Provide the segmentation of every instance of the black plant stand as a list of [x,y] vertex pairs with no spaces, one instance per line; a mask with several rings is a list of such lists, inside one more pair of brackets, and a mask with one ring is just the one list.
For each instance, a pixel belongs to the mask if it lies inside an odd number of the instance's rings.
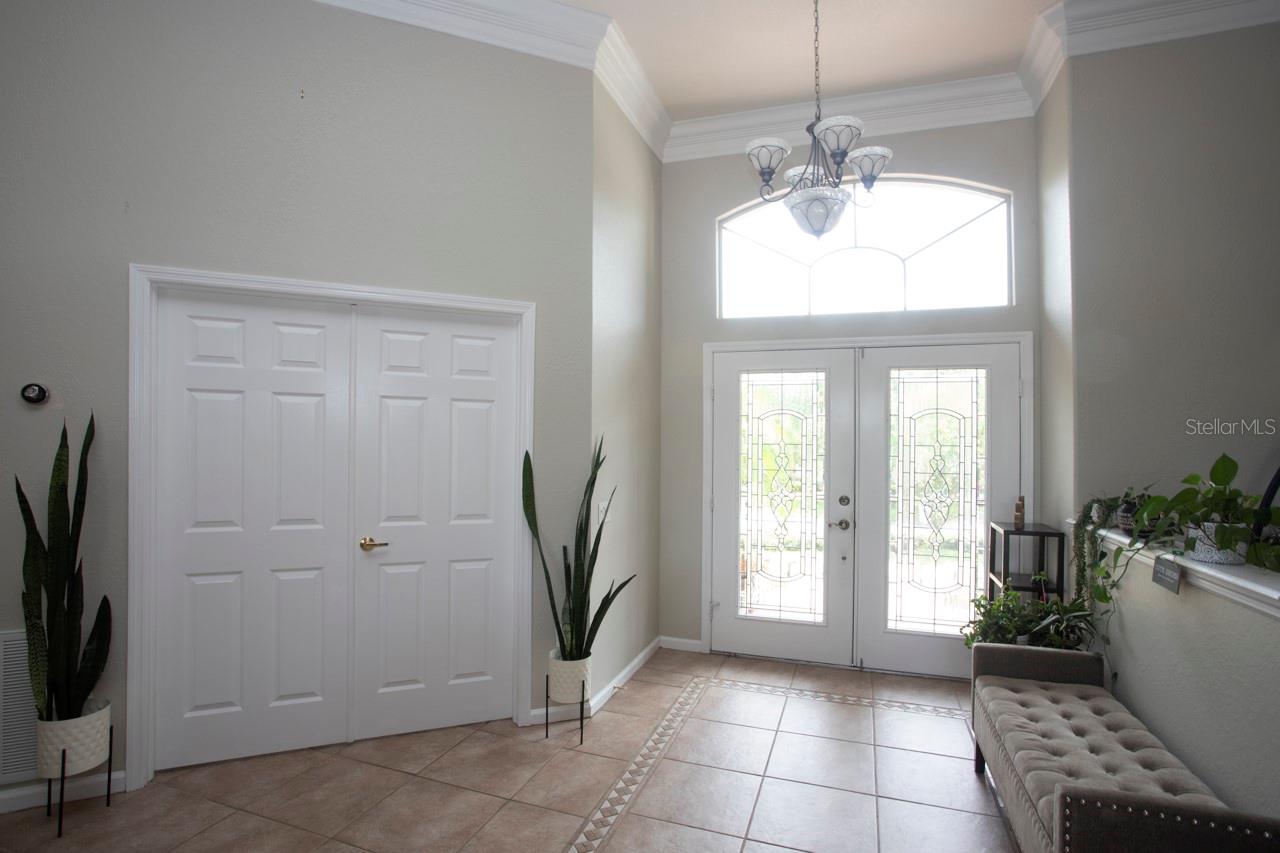
[[[58,821],[57,837],[61,838],[63,834],[63,821],[65,794],[66,768],[66,752],[64,748],[61,752],[61,761],[59,782]],[[105,804],[107,808],[111,806],[111,792],[114,738],[114,725],[110,725],[109,734],[106,781],[106,793]],[[47,784],[46,817],[52,816],[52,787],[53,779],[49,778]]]
[[[550,702],[549,680],[550,676],[546,674],[545,680],[544,723],[544,739],[549,739],[550,711],[551,707]],[[579,746],[583,745],[584,741],[585,713],[585,679],[581,684],[581,694],[579,704]]]
[[[1014,522],[991,521],[988,543],[988,598],[994,598],[997,588],[1034,593],[1044,596],[1055,594],[1064,601],[1065,532],[1044,524],[1028,523],[1019,528]],[[1015,537],[1026,537],[1035,541],[1037,558],[1033,569],[1015,573],[1010,564],[1011,540]],[[1055,544],[1056,570],[1053,580],[1047,580],[1049,567],[1047,557],[1050,540]]]

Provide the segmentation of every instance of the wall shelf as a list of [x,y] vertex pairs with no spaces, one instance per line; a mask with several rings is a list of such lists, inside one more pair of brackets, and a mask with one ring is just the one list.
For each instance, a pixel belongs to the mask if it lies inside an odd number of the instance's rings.
[[[1184,583],[1241,604],[1280,621],[1280,574],[1252,565],[1216,565],[1193,560],[1186,556],[1172,553],[1172,549],[1153,546],[1145,549],[1133,558],[1136,562],[1150,569],[1156,557],[1165,555],[1184,570]],[[1100,531],[1105,545],[1112,548],[1129,545],[1130,537],[1116,528]]]

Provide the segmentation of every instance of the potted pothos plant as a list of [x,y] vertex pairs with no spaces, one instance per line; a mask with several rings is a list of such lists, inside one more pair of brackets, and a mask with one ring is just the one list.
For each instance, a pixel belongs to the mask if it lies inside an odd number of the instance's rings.
[[[1207,477],[1193,473],[1182,479],[1183,488],[1171,497],[1130,489],[1121,497],[1093,498],[1081,507],[1073,532],[1076,595],[1083,589],[1087,600],[1095,609],[1096,629],[1104,644],[1108,642],[1107,627],[1117,608],[1115,593],[1134,557],[1150,546],[1164,546],[1198,561],[1225,564],[1248,563],[1280,573],[1280,508],[1269,507],[1270,498],[1247,494],[1233,485],[1239,469],[1237,462],[1225,453],[1216,458]],[[1125,509],[1131,510],[1130,542],[1103,545],[1102,531],[1114,521],[1124,529],[1122,516]]]
[[528,452],[524,454],[522,486],[524,515],[538,551],[557,638],[557,646],[549,652],[550,696],[553,701],[561,703],[577,702],[591,694],[591,655],[593,645],[604,619],[615,600],[634,578],[634,574],[615,587],[612,581],[593,613],[591,609],[591,590],[604,526],[613,498],[612,492],[602,512],[593,537],[591,530],[591,513],[598,474],[604,462],[602,438],[594,449],[590,471],[577,517],[572,556],[568,546],[562,546],[563,566],[563,591],[558,600],[545,554],[537,516],[532,461]]
[[87,496],[89,451],[94,438],[95,424],[91,415],[81,447],[74,503],[68,503],[69,446],[65,424],[53,463],[48,492],[46,534],[42,535],[22,485],[15,476],[17,499],[26,530],[22,601],[28,652],[28,665],[37,718],[37,769],[42,779],[75,774],[99,765],[109,757],[110,704],[90,699],[107,661],[111,634],[111,610],[108,598],[103,595],[87,638],[81,646],[82,617],[84,608],[84,564],[78,553]]
[[1248,552],[1257,542],[1254,532],[1255,521],[1265,526],[1271,524],[1280,514],[1268,508],[1260,508],[1261,496],[1247,494],[1232,485],[1239,469],[1238,463],[1227,454],[1222,454],[1214,463],[1207,478],[1193,473],[1182,479],[1185,488],[1169,498],[1153,498],[1146,509],[1174,515],[1185,530],[1184,546],[1193,560],[1221,564],[1245,564]]

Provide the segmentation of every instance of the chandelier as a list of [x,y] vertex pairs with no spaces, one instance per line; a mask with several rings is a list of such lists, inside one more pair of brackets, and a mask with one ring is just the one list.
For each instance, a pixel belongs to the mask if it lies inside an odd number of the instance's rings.
[[813,121],[805,127],[811,141],[808,159],[804,165],[788,169],[782,176],[790,189],[776,192],[772,183],[792,147],[782,138],[768,137],[751,140],[746,149],[747,158],[761,179],[760,196],[766,202],[784,201],[799,226],[817,238],[834,228],[853,195],[841,185],[847,168],[868,194],[891,159],[892,150],[881,146],[855,148],[862,136],[864,124],[860,119],[850,116],[834,116],[823,120],[821,107],[818,0],[814,0],[814,80],[815,112]]

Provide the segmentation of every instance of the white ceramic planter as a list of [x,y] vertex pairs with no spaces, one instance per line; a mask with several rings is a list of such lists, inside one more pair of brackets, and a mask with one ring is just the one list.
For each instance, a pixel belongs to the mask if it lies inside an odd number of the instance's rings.
[[48,721],[36,720],[37,740],[37,769],[40,778],[55,779],[60,776],[62,750],[66,750],[66,775],[71,776],[96,767],[107,760],[109,748],[110,704],[104,701],[92,711],[86,706],[87,713],[75,719]]
[[585,695],[588,699],[591,695],[591,661],[590,656],[582,660],[564,661],[559,658],[558,649],[552,649],[549,656],[550,691],[551,701],[559,704],[578,703],[584,694],[582,686],[585,682]]
[[1245,556],[1235,550],[1218,548],[1213,539],[1216,523],[1206,522],[1202,528],[1190,528],[1189,532],[1196,542],[1190,557],[1195,560],[1212,564],[1237,565],[1245,563]]

